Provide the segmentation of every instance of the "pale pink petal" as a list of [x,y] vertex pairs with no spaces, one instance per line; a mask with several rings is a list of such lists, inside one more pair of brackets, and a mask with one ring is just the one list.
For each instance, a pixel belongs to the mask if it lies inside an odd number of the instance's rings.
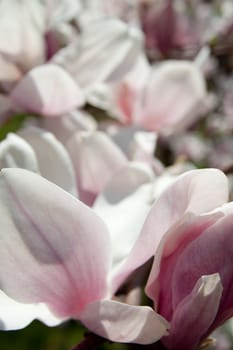
[[0,6],[1,19],[0,24],[0,52],[25,70],[27,70],[43,62],[45,54],[44,40],[45,24],[45,15],[42,4],[37,1],[29,1],[25,0],[19,1],[10,0],[6,1],[1,1]]
[[77,184],[81,199],[85,200],[85,191],[96,195],[103,190],[104,187],[110,179],[113,174],[127,163],[127,159],[123,153],[113,142],[107,135],[102,132],[77,132],[67,144],[67,148],[73,162],[76,174]]
[[48,309],[45,304],[25,304],[17,302],[9,297],[0,290],[0,330],[13,330],[20,329],[25,327],[29,324],[35,319],[37,319],[49,326],[54,326],[59,324],[63,320],[54,316]]
[[34,127],[29,127],[20,131],[20,135],[30,144],[36,155],[37,160],[40,174],[47,179],[52,182],[74,195],[77,195],[77,191],[75,181],[75,175],[71,160],[66,150],[62,144],[54,137],[54,135],[44,130]]
[[70,111],[84,103],[83,95],[80,89],[69,74],[64,71],[61,67],[51,64],[47,64],[35,68],[30,71],[19,83],[13,90],[11,94],[11,98],[16,104],[30,112],[50,116],[57,116]]
[[65,191],[38,175],[22,169],[4,169],[1,174],[0,181],[1,240],[0,251],[0,284],[3,291],[17,301],[25,303],[45,303],[57,317],[74,317],[81,313],[88,303],[98,300],[107,295],[107,276],[111,261],[111,251],[109,237],[107,230],[101,219],[94,214],[91,210]]
[[149,344],[158,340],[167,333],[167,330],[169,326],[165,319],[153,311],[150,307],[142,306],[134,306],[110,300],[103,300],[88,305],[87,307],[81,315],[81,322],[93,332],[114,342],[125,342],[143,344]]
[[128,165],[116,172],[108,183],[104,190],[97,198],[93,205],[93,209],[103,220],[107,225],[111,237],[113,256],[113,266],[114,268],[126,258],[137,238],[139,234],[147,214],[152,205],[151,200],[152,186],[151,182],[153,177],[152,176],[151,170],[145,167],[141,164],[133,163],[129,163]]
[[[148,76],[150,73],[150,66],[144,54],[138,56],[135,64],[133,65],[131,70],[118,82],[110,86],[110,95],[111,103],[109,109],[120,118],[121,121],[127,124],[134,123],[134,117],[140,102],[140,97],[147,81]],[[137,78],[140,76],[140,79]]]
[[228,196],[228,186],[227,179],[223,173],[216,169],[202,169],[187,172],[179,177],[158,199],[153,206],[145,222],[140,235],[131,253],[116,278],[115,282],[117,287],[124,280],[126,276],[153,256],[158,248],[162,238],[170,228],[181,220],[185,213],[190,212],[194,214],[199,214],[207,212],[227,202]]
[[107,80],[114,80],[119,79],[129,70],[136,61],[137,57],[141,50],[142,46],[142,37],[140,31],[134,27],[130,27],[126,24],[116,19],[106,19],[108,18],[94,21],[89,25],[84,28],[79,40],[63,50],[53,57],[53,62],[60,64],[70,73],[82,88],[90,88],[95,84]]
[[204,104],[207,95],[204,77],[195,64],[187,61],[168,61],[152,69],[144,92],[141,98],[141,106],[135,115],[135,122],[145,127],[150,130],[163,131],[179,130],[191,124],[200,115],[200,106]]
[[202,276],[199,278],[190,294],[185,297],[176,308],[171,322],[171,326],[168,337],[165,337],[163,341],[167,349],[178,350],[192,350],[196,349],[199,343],[210,327],[216,316],[221,298],[223,287],[221,283],[221,279],[218,273],[210,275]]
[[17,134],[9,133],[6,138],[0,144],[0,168],[23,168],[31,171],[38,172],[39,170],[35,152],[29,144],[22,138],[16,135]]

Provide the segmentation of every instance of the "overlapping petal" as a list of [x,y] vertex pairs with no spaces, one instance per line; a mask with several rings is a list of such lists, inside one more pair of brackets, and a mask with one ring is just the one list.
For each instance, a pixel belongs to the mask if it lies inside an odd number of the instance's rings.
[[[232,307],[233,303],[232,294],[232,231],[232,213],[233,209],[232,204],[228,210],[228,214],[211,226],[199,237],[188,245],[180,255],[175,268],[173,277],[174,283],[173,289],[175,305],[188,293],[194,282],[196,280],[203,274],[210,274],[218,272],[220,276],[223,288],[222,298],[219,307],[218,314],[212,326],[214,328],[232,316]],[[179,284],[182,279],[182,289]],[[184,259],[186,259],[186,263],[184,267]]]
[[120,79],[131,67],[134,63],[141,49],[142,43],[142,37],[140,32],[135,28],[129,26],[118,19],[105,19],[93,21],[92,24],[83,28],[83,32],[78,40],[54,56],[53,62],[61,65],[68,71],[81,87],[89,89],[95,84],[102,81]]
[[17,301],[24,303],[45,303],[57,317],[73,317],[78,315],[90,302],[101,299],[107,294],[107,276],[111,261],[111,254],[109,236],[104,224],[89,208],[61,189],[38,175],[22,169],[6,169],[2,171],[0,180],[2,229],[0,253],[0,284],[3,291]]
[[122,280],[134,270],[152,257],[155,253],[164,235],[172,226],[177,224],[183,217],[185,213],[201,214],[212,210],[226,202],[228,198],[228,184],[225,175],[220,171],[216,169],[203,169],[199,170],[190,171],[182,175],[165,191],[160,196],[153,206],[145,222],[140,235],[125,264],[115,277],[116,288],[120,285]]
[[5,140],[0,143],[0,168],[24,168],[31,171],[37,172],[39,171],[38,164],[34,150],[30,146],[24,139],[16,135],[17,134],[10,133]]
[[103,220],[107,225],[111,237],[113,256],[113,268],[116,268],[128,255],[139,234],[147,214],[152,204],[153,184],[151,170],[141,164],[135,163],[130,163],[115,173],[95,201],[93,205],[93,209]]
[[127,164],[127,160],[124,154],[111,140],[107,135],[102,132],[77,132],[67,144],[67,148],[73,162],[77,180],[77,186],[79,191],[80,197],[84,202],[88,203],[88,195],[92,196],[92,202],[100,191],[101,192],[114,173],[122,167]]
[[204,78],[201,72],[194,63],[186,61],[168,61],[156,67],[152,68],[145,89],[144,93],[141,97],[141,105],[138,109],[135,115],[135,123],[141,124],[149,130],[162,131],[165,129],[170,131],[175,130],[180,130],[190,125],[199,115],[207,95]]
[[127,342],[141,344],[149,344],[154,342],[161,338],[162,336],[167,334],[167,330],[169,326],[165,319],[156,313],[149,307],[127,305],[113,300],[104,300],[91,303],[81,315],[81,321],[91,330],[95,333],[110,340],[118,342]]
[[26,109],[27,111],[49,116],[57,116],[70,111],[84,103],[84,99],[81,90],[69,74],[60,67],[53,64],[46,64],[41,66],[40,66],[33,69],[21,80],[11,93],[11,97],[15,104],[22,108]]
[[196,349],[201,339],[209,329],[217,314],[223,288],[219,274],[216,273],[211,275],[203,276],[198,280],[191,293],[185,297],[175,310],[171,324],[171,328],[169,332],[169,336],[164,338],[163,342],[165,343],[167,349],[182,350],[190,349],[191,350]]
[[[20,135],[30,144],[36,156],[38,164],[38,172],[47,179],[52,182],[74,195],[77,195],[77,191],[76,187],[74,170],[72,165],[71,160],[66,150],[62,144],[55,138],[53,134],[41,129],[34,127],[29,127],[20,131]],[[29,170],[32,170],[27,167],[23,167]]]

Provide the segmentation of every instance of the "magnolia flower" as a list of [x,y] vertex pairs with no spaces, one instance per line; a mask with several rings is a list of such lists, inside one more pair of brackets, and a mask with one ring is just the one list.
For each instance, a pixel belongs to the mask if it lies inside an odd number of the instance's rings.
[[[157,297],[161,285],[155,283],[160,276],[158,271],[160,259],[162,271],[169,266],[173,270],[174,264],[163,265],[179,251],[179,247],[186,248],[186,243],[199,242],[199,238],[212,242],[209,231],[214,229],[211,233],[221,234],[219,227],[225,220],[229,224],[231,205],[208,214],[205,213],[223,204],[227,200],[226,178],[220,171],[212,169],[191,171],[178,178],[160,197],[153,206],[147,217],[135,246],[113,271],[111,266],[114,259],[114,245],[104,223],[93,211],[55,185],[35,174],[21,169],[4,169],[1,174],[0,180],[2,221],[0,256],[0,280],[3,293],[2,300],[8,299],[8,313],[6,318],[6,308],[1,313],[1,327],[9,329],[17,323],[9,317],[16,306],[19,317],[17,328],[23,327],[36,316],[50,324],[70,318],[79,319],[93,332],[114,341],[148,344],[167,334],[168,324],[158,313],[147,307],[129,305],[111,300],[117,289],[135,269],[149,259],[154,253],[157,246],[154,263],[147,288],[149,294]],[[214,256],[215,261],[214,268],[219,272],[209,271],[207,276],[198,278],[198,283],[186,300],[177,306],[179,316],[190,307],[194,308],[194,315],[200,315],[201,322],[194,321],[193,328],[195,332],[185,332],[187,344],[194,347],[199,340],[199,329],[205,335],[218,305],[213,304],[214,299],[220,300],[221,286],[220,275],[224,286],[229,275],[222,275],[220,263],[222,258],[216,259],[216,252]],[[175,321],[171,320],[171,331],[164,341],[168,345],[171,338],[175,349],[184,346],[179,337],[183,334],[184,321],[179,327],[179,317]],[[200,270],[193,270],[192,278],[184,284],[178,283],[177,296],[185,296],[186,288],[196,278],[195,274]],[[167,282],[171,281],[169,277],[162,280],[161,293],[165,284],[169,295],[171,291]],[[119,196],[119,192],[108,192],[112,202]],[[222,298],[222,306],[230,295],[226,288]],[[119,242],[127,238],[124,231],[120,231]],[[178,271],[182,274],[186,266],[183,261]],[[192,320],[190,313],[185,313],[185,320]],[[213,249],[219,243],[218,239],[212,243]],[[207,254],[210,243],[203,246]],[[188,258],[187,264],[192,264],[192,259]],[[26,306],[27,312],[19,312]],[[168,300],[167,308],[170,309],[170,298]]]
[[[21,168],[36,172],[78,198],[86,204],[93,207],[94,211],[100,215],[108,225],[111,219],[116,220],[115,225],[110,224],[112,241],[115,241],[122,227],[118,225],[118,218],[133,205],[135,209],[123,223],[124,229],[128,231],[127,240],[123,241],[124,249],[120,243],[115,249],[115,261],[121,261],[128,252],[139,233],[143,222],[157,194],[161,192],[174,177],[165,175],[156,178],[147,163],[129,161],[118,147],[104,134],[99,132],[89,133],[76,132],[72,140],[72,149],[69,147],[65,148],[50,132],[34,127],[28,127],[19,131],[19,135],[13,134],[8,134],[7,138],[0,143],[0,168]],[[113,193],[119,194],[112,202]]]
[[[34,317],[38,317],[49,324],[65,320],[69,318],[78,319],[96,333],[113,341],[128,342],[134,342],[144,344],[154,342],[167,332],[167,322],[150,308],[142,306],[134,306],[111,300],[111,264],[114,254],[114,248],[111,244],[109,233],[103,221],[90,209],[65,191],[36,174],[22,169],[4,169],[1,175],[1,204],[3,231],[2,235],[0,276],[2,290],[4,294],[0,294],[1,301],[7,300],[8,311],[5,319],[6,308],[0,305],[1,320],[0,325],[2,329],[20,328],[30,322]],[[14,308],[16,308],[19,319],[15,321]],[[9,317],[13,314],[13,320]]]
[[120,269],[116,272],[117,288],[126,276],[154,255],[154,261],[146,287],[146,293],[153,300],[155,309],[158,312],[170,322],[169,335],[164,337],[162,341],[167,349],[197,349],[198,345],[217,327],[232,316],[232,291],[231,287],[232,271],[232,221],[233,207],[231,203],[220,206],[227,201],[228,194],[227,181],[225,176],[216,170],[199,170],[189,172],[179,177],[177,181],[156,201],[146,219],[140,235],[134,247]]

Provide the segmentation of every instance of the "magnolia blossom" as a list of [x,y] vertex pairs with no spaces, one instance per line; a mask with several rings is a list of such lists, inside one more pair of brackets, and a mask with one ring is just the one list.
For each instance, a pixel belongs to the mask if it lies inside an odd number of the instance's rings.
[[228,189],[226,178],[217,171],[212,169],[192,171],[184,174],[156,201],[146,219],[139,238],[131,252],[115,276],[118,281],[115,290],[129,274],[137,267],[147,261],[149,257],[154,256],[154,261],[146,287],[146,293],[153,300],[155,309],[170,322],[169,335],[161,339],[167,349],[197,349],[198,345],[217,327],[232,316],[232,292],[231,288],[232,270],[232,244],[231,240],[233,207],[231,203],[220,206],[227,201]]
[[[178,178],[157,200],[148,214],[138,239],[128,254],[113,271],[111,267],[114,255],[114,245],[103,221],[90,209],[60,188],[35,174],[21,169],[4,169],[1,174],[1,206],[3,222],[1,251],[0,278],[2,290],[1,298],[8,301],[8,313],[6,318],[6,309],[2,308],[1,317],[1,327],[9,330],[16,322],[10,318],[11,310],[16,308],[19,318],[16,328],[24,326],[36,316],[50,324],[70,318],[79,319],[92,331],[113,341],[130,342],[145,344],[151,343],[164,336],[163,341],[169,349],[194,349],[201,340],[214,328],[231,316],[230,306],[232,293],[227,288],[231,274],[230,262],[231,258],[230,250],[216,255],[218,245],[230,236],[232,204],[221,207],[227,200],[226,178],[220,171],[212,169],[191,171]],[[170,330],[167,336],[168,323],[155,311],[145,306],[134,306],[110,300],[114,293],[130,274],[153,255],[155,256],[146,291],[156,303],[155,309],[170,320]],[[112,201],[117,200],[118,192],[109,192]],[[122,230],[118,238],[121,241],[128,237]],[[182,332],[186,324],[193,332]],[[192,249],[195,249],[195,260],[191,259]],[[26,307],[27,312],[19,312]]]
[[[1,307],[1,320],[0,324],[2,329],[20,328],[30,322],[34,317],[38,317],[49,324],[65,320],[69,318],[79,319],[93,331],[113,341],[143,343],[152,343],[167,333],[167,322],[150,308],[142,306],[134,306],[111,300],[111,284],[110,280],[111,264],[114,254],[114,248],[111,244],[109,233],[103,221],[90,209],[65,191],[36,174],[22,169],[4,169],[1,176],[1,208],[4,221],[4,226],[2,238],[4,242],[1,246],[1,287],[5,294],[1,294],[2,301],[7,300],[8,309]],[[16,322],[8,316],[13,313],[15,307],[20,320]],[[4,279],[8,274],[9,280]]]

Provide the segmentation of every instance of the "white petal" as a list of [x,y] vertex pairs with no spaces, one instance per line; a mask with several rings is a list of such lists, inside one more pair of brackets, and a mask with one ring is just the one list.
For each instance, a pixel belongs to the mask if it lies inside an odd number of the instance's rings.
[[56,317],[49,310],[46,305],[41,303],[39,304],[25,304],[17,302],[9,297],[4,293],[0,290],[0,330],[14,330],[24,328],[34,320],[37,319],[49,326],[54,326],[59,324],[63,320]]
[[163,336],[167,334],[168,324],[164,319],[150,308],[145,306],[134,306],[110,300],[101,300],[103,301],[93,303],[88,306],[81,316],[81,321],[93,332],[114,342],[125,342],[143,344],[151,344],[158,340]]
[[60,64],[73,76],[82,88],[90,88],[93,84],[107,80],[113,80],[120,79],[132,66],[136,60],[137,56],[141,50],[142,39],[141,34],[136,28],[132,28],[119,20],[115,19],[103,19],[105,20],[93,21],[90,26],[85,27],[79,41],[73,44],[59,53],[53,58],[53,62]]
[[35,153],[31,146],[22,138],[15,134],[11,133],[7,135],[7,138],[0,143],[0,168],[23,168],[32,171],[39,172],[38,165]]
[[111,236],[113,255],[113,267],[115,268],[129,253],[139,234],[147,214],[152,204],[151,201],[152,187],[150,183],[152,179],[152,175],[149,169],[143,167],[136,163],[131,163],[120,170],[113,176],[101,194],[97,198],[93,206],[94,211],[100,216],[107,225]]
[[75,176],[74,171],[71,160],[66,150],[62,144],[55,138],[53,134],[38,128],[34,127],[30,127],[24,129],[20,131],[20,135],[31,145],[36,155],[38,163],[40,174],[52,182],[58,185],[67,191],[74,195],[77,195],[77,191],[75,181]]

